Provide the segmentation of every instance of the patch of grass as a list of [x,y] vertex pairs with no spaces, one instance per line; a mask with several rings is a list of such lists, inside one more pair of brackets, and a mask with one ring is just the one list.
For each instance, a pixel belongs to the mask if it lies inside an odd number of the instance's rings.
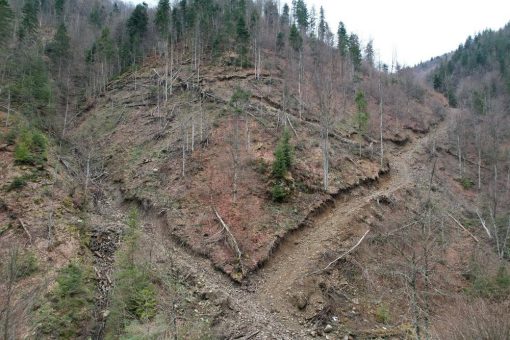
[[15,190],[19,190],[26,186],[27,185],[29,181],[34,181],[41,173],[37,171],[33,171],[33,172],[25,174],[24,175],[15,177],[11,183],[9,185],[5,186],[5,190],[8,192]]
[[47,140],[45,136],[40,132],[36,130],[32,130],[26,129],[18,136],[14,153],[14,157],[16,164],[29,165],[39,165],[43,164],[47,159]]
[[376,310],[375,314],[375,318],[378,323],[388,324],[390,322],[390,318],[389,309],[384,304],[380,304]]
[[16,128],[10,128],[7,133],[3,136],[3,140],[4,140],[6,144],[10,145],[14,145],[16,141],[17,136],[17,132],[18,133]]
[[4,233],[12,227],[12,224],[7,224],[9,225],[1,226],[0,227],[0,236],[4,235],[2,234]]
[[27,184],[27,180],[25,176],[18,176],[13,179],[13,181],[6,187],[6,191],[9,192],[15,190],[19,190],[26,186]]
[[286,185],[281,181],[277,181],[273,186],[271,190],[272,201],[280,203],[283,202],[290,196],[290,191]]
[[507,297],[510,295],[510,275],[505,267],[502,265],[494,276],[490,276],[484,273],[480,270],[475,270],[474,274],[470,278],[472,285],[467,289],[467,293],[475,297],[492,298],[499,299]]
[[84,325],[90,320],[94,306],[93,293],[94,287],[91,273],[88,267],[77,262],[73,262],[61,270],[56,278],[57,284],[55,288],[49,293],[47,302],[40,307],[37,312],[37,324],[36,329],[40,337],[46,336],[53,338],[61,338],[66,339],[77,338]]
[[461,177],[463,178],[458,178],[457,181],[462,185],[463,189],[468,190],[472,189],[473,188],[475,184],[473,180],[469,178],[465,177]]
[[20,279],[28,277],[34,273],[38,270],[38,264],[37,259],[35,255],[32,251],[27,251],[21,255],[17,260],[17,264],[16,279]]
[[258,159],[253,159],[249,161],[249,166],[253,168],[256,172],[262,175],[264,175],[268,173],[270,165],[264,160],[260,158],[256,158]]

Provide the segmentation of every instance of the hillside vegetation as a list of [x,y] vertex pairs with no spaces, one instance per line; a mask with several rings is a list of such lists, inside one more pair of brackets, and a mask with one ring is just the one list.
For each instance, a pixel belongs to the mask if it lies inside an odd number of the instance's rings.
[[510,326],[505,315],[510,312],[510,256],[508,127],[508,27],[471,38],[455,52],[414,69],[376,63],[372,42],[363,42],[341,22],[335,30],[327,24],[326,13],[299,0],[281,6],[274,1],[216,0],[160,0],[156,8],[105,0],[0,0],[0,271],[0,337],[50,339],[305,339],[320,336],[348,339],[508,338]]

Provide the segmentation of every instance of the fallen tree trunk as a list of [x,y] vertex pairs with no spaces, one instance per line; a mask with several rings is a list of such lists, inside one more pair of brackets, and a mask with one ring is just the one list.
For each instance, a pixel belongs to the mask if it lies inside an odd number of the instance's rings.
[[18,219],[22,228],[28,237],[30,245],[32,245],[32,237],[30,233],[21,219],[20,218]]
[[359,246],[370,231],[370,229],[368,229],[364,234],[358,241],[354,246],[331,262],[324,268],[315,272],[309,275],[314,275],[322,272],[327,270],[334,264],[352,252]]
[[227,235],[227,241],[232,248],[233,248],[237,255],[237,260],[238,260],[243,276],[245,272],[242,260],[242,253],[238,245],[238,243],[236,239],[232,233],[229,227],[223,220],[216,209],[214,207],[213,210],[218,220],[222,226]]
[[449,213],[446,214],[450,217],[450,218],[454,220],[454,221],[459,227],[465,231],[478,243],[479,243],[479,240],[459,222],[454,216]]

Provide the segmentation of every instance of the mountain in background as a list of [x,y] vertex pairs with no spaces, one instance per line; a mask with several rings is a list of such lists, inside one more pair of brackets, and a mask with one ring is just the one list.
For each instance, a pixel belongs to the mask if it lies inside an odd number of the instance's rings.
[[375,63],[372,43],[362,46],[357,36],[341,23],[333,29],[327,25],[322,7],[317,13],[300,0],[279,8],[275,1],[209,0],[159,1],[157,8],[112,1],[51,0],[0,1],[0,183],[1,329],[3,338],[184,339],[262,338],[303,339],[324,335],[343,338],[477,338],[506,339],[509,333],[510,255],[510,162],[508,146],[508,27],[470,39],[457,51],[414,69]]

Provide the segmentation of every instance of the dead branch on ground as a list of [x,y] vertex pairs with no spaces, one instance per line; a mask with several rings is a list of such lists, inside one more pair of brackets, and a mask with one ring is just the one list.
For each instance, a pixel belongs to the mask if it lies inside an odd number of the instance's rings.
[[341,255],[334,260],[329,263],[326,267],[322,269],[309,274],[309,276],[313,275],[318,274],[327,270],[334,264],[340,260],[341,259],[348,255],[356,249],[362,242],[366,236],[370,231],[370,229],[368,229],[364,234],[358,241],[355,245],[346,252]]
[[217,208],[213,208],[213,210],[218,220],[222,226],[228,237],[227,238],[229,244],[235,251],[237,255],[237,259],[239,263],[241,268],[241,272],[244,274],[245,273],[243,264],[242,259],[242,253],[239,247],[236,239],[232,233],[229,227],[223,220],[216,209]]

